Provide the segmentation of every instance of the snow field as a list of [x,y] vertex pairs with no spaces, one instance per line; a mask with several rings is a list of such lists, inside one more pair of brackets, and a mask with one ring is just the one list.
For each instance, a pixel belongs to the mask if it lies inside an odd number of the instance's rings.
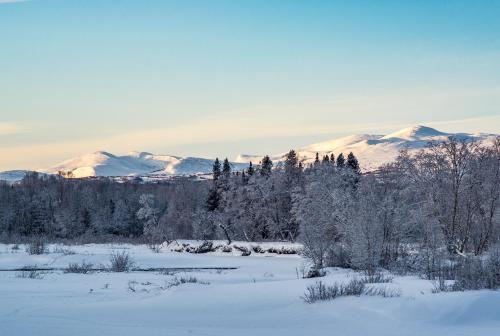
[[[70,274],[59,271],[43,274],[41,279],[18,278],[16,272],[0,272],[0,335],[217,335],[226,334],[249,335],[494,335],[500,334],[500,292],[480,291],[432,294],[433,283],[416,277],[395,277],[392,283],[379,285],[401,290],[401,297],[393,298],[371,297],[344,297],[331,301],[306,305],[301,298],[307,286],[320,280],[327,284],[348,280],[360,275],[351,270],[331,268],[322,279],[301,279],[301,269],[308,265],[299,255],[254,254],[246,257],[219,252],[203,254],[170,252],[170,246],[163,246],[160,253],[154,253],[145,245],[111,244],[91,244],[65,247],[50,245],[48,250],[72,250],[74,254],[52,253],[36,256],[28,255],[22,246],[17,250],[12,250],[13,245],[0,245],[0,269],[36,265],[64,268],[71,262],[91,262],[96,266],[109,264],[109,256],[113,251],[127,250],[140,267],[239,267],[235,270],[209,270],[164,274],[149,272]],[[173,279],[192,276],[205,283],[190,283],[167,287]]]

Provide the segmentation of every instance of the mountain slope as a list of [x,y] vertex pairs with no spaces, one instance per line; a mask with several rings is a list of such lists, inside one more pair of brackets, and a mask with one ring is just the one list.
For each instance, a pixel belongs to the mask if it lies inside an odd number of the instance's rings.
[[[491,141],[499,135],[488,134],[446,133],[424,126],[413,126],[385,135],[372,135],[368,134],[354,135],[312,144],[301,148],[297,151],[300,158],[304,163],[313,162],[317,152],[321,157],[332,154],[336,156],[342,152],[346,157],[349,152],[353,152],[358,158],[362,169],[366,171],[377,169],[380,165],[390,162],[395,159],[401,149],[407,149],[412,154],[426,146],[431,142],[436,143],[444,141],[451,136],[468,141],[474,140],[484,143]],[[70,159],[42,171],[48,173],[71,172],[73,177],[106,176],[149,176],[157,178],[206,174],[212,171],[213,160],[202,158],[160,155],[144,152],[132,152],[126,155],[118,156],[104,151],[100,151]],[[261,155],[247,155],[238,155],[232,166],[234,170],[241,170],[247,168],[249,161],[258,164],[262,158]],[[27,171],[11,171],[0,173],[0,180],[6,180],[11,182],[22,179]],[[270,156],[276,164],[284,160],[285,153]]]
[[[299,157],[303,162],[308,163],[313,162],[317,152],[321,156],[333,154],[336,156],[342,152],[345,156],[350,152],[354,153],[358,159],[363,170],[367,171],[375,169],[386,163],[393,161],[397,156],[401,149],[407,149],[411,154],[425,147],[430,143],[437,143],[445,141],[450,137],[454,137],[462,140],[469,141],[473,140],[486,143],[492,140],[499,135],[489,134],[445,133],[429,127],[419,125],[400,130],[386,135],[372,135],[368,134],[358,135],[353,135],[336,139],[313,144],[297,150]],[[236,162],[259,162],[262,156],[250,155],[238,155]],[[276,162],[283,161],[285,153],[271,156],[271,159]]]
[[[34,171],[26,170],[9,170],[11,171],[6,171],[0,172],[0,181],[3,181],[9,183],[14,183],[19,181],[23,179],[27,174],[31,173],[35,173]],[[46,175],[42,173],[38,173],[41,174],[39,175],[46,176]]]
[[[45,170],[47,173],[71,172],[73,177],[108,176],[150,175],[150,174],[167,176],[178,175],[188,175],[205,174],[211,172],[214,160],[201,158],[172,156],[166,155],[157,155],[145,152],[132,152],[127,155],[121,156],[117,156],[104,151],[99,151],[94,153],[84,155],[67,160],[57,165]],[[233,164],[233,169],[240,170],[246,167],[246,164],[237,164]]]

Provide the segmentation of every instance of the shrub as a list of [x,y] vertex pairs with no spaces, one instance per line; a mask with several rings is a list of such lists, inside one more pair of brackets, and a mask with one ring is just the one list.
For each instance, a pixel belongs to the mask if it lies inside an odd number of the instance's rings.
[[86,263],[84,260],[81,264],[75,263],[70,263],[66,269],[63,271],[66,273],[72,273],[87,274],[92,272],[93,264],[91,263]]
[[[268,253],[281,254],[299,254],[300,251],[299,250],[292,247],[289,247],[287,248],[283,246],[281,248],[271,247],[270,246],[267,250]],[[264,250],[261,251],[265,252]],[[263,252],[258,252],[261,253]]]
[[45,239],[42,237],[37,237],[33,239],[32,239],[30,243],[27,246],[27,252],[31,255],[40,255],[46,253],[47,251]]
[[350,257],[348,250],[341,244],[337,244],[331,248],[327,251],[326,256],[324,262],[325,266],[330,267],[337,267],[348,268],[351,266]]
[[129,253],[125,251],[119,252],[115,251],[111,254],[110,259],[110,270],[114,272],[126,272],[130,270],[134,267],[135,264],[132,258],[129,254]]
[[369,287],[367,286],[363,292],[363,295],[372,296],[380,296],[386,298],[398,297],[401,296],[401,291],[398,289],[392,289],[385,287]]
[[432,292],[434,293],[438,293],[444,291],[449,291],[451,290],[451,286],[449,285],[444,277],[439,277],[433,280],[433,287]]
[[325,285],[322,281],[318,281],[313,285],[308,286],[306,292],[302,298],[307,303],[313,303],[319,301],[333,300],[334,299],[341,296],[360,296],[363,292],[365,285],[363,282],[356,279],[352,279],[348,284],[340,283],[335,283],[331,286]]
[[382,272],[376,271],[376,272],[369,274],[361,279],[365,283],[373,284],[376,283],[390,283],[393,281],[393,277],[388,275],[383,274]]
[[500,252],[495,249],[487,258],[475,257],[466,257],[454,262],[441,267],[434,280],[434,286],[433,293],[444,291],[462,291],[469,290],[490,289],[494,290],[500,288]]
[[232,252],[232,247],[230,245],[226,245],[222,247],[222,252],[228,253]]
[[42,271],[37,270],[37,265],[27,265],[26,267],[25,265],[21,271],[17,272],[16,277],[21,278],[38,279],[42,279],[44,273],[40,272]]
[[59,246],[57,246],[53,248],[52,252],[55,253],[59,253],[65,255],[72,255],[76,254],[76,252],[68,248],[63,247]]
[[256,253],[263,253],[265,252],[263,248],[261,246],[257,245],[253,245],[252,247],[251,245],[252,250]]
[[307,273],[303,275],[303,278],[311,278],[322,277],[326,275],[326,273],[324,270],[315,268],[311,268]]
[[206,281],[204,281],[198,280],[196,277],[192,276],[184,276],[180,277],[175,276],[173,279],[166,284],[165,289],[168,289],[172,287],[178,286],[182,284],[191,283],[197,283],[207,285],[210,283]]
[[153,252],[156,253],[160,253],[161,251],[161,244],[156,244],[150,243],[152,244],[148,244],[148,248]]
[[234,248],[239,251],[242,252],[241,255],[242,256],[247,256],[251,255],[251,250],[243,246],[233,245]]
[[452,290],[456,291],[486,289],[496,289],[500,288],[500,253],[494,252],[485,260],[475,257],[470,257],[466,259],[458,266],[455,281],[452,286]]
[[384,287],[367,287],[363,279],[353,279],[347,283],[335,283],[331,286],[323,284],[321,281],[317,282],[313,285],[308,286],[305,293],[302,298],[307,303],[313,303],[320,301],[332,300],[342,296],[359,296],[364,295],[371,296],[396,297],[401,295],[400,291],[396,290],[391,290]]
[[213,246],[213,242],[209,241],[204,241],[201,245],[195,248],[193,252],[201,254],[202,253],[214,252],[215,250]]

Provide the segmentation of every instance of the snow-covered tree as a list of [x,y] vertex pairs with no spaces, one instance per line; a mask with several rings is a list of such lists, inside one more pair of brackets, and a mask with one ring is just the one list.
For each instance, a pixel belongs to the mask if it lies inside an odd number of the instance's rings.
[[149,194],[144,194],[140,196],[139,203],[140,207],[136,215],[139,220],[143,222],[143,233],[147,240],[151,243],[156,243],[160,242],[165,238],[164,233],[161,229],[159,223],[159,211],[155,203],[155,199],[153,195]]

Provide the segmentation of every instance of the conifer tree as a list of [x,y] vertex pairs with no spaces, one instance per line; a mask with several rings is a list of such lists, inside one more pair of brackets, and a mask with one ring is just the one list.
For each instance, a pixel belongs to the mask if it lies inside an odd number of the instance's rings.
[[294,150],[290,150],[286,155],[285,161],[284,166],[285,164],[285,172],[288,171],[292,171],[296,169],[298,164],[298,158],[296,153]]
[[333,153],[331,153],[330,157],[330,161],[332,164],[333,166],[335,163],[335,157]]
[[359,163],[357,159],[352,152],[350,152],[347,159],[347,167],[351,168],[356,174],[360,174],[360,170]]
[[248,179],[247,174],[246,175],[244,170],[241,175],[241,180],[243,185],[244,183],[244,185],[248,183]]
[[345,167],[345,160],[343,154],[344,153],[340,153],[337,158],[336,163],[337,167],[341,168]]
[[329,157],[330,156],[326,155],[323,157],[323,161],[322,162],[326,164],[329,163]]
[[320,163],[319,157],[319,153],[317,151],[316,154],[314,164],[316,165]]
[[213,165],[213,180],[216,181],[218,180],[221,174],[221,166],[218,158],[216,158]]
[[218,209],[220,204],[220,195],[217,189],[214,184],[209,191],[206,202],[206,207],[207,211],[212,212]]
[[260,174],[263,176],[270,176],[272,169],[273,163],[268,155],[265,155],[261,162]]
[[254,174],[255,170],[251,161],[250,160],[249,166],[247,170],[247,174],[250,176],[252,176]]
[[229,179],[231,172],[231,167],[229,162],[227,158],[225,158],[223,162],[222,173],[222,175],[225,177],[223,178]]

